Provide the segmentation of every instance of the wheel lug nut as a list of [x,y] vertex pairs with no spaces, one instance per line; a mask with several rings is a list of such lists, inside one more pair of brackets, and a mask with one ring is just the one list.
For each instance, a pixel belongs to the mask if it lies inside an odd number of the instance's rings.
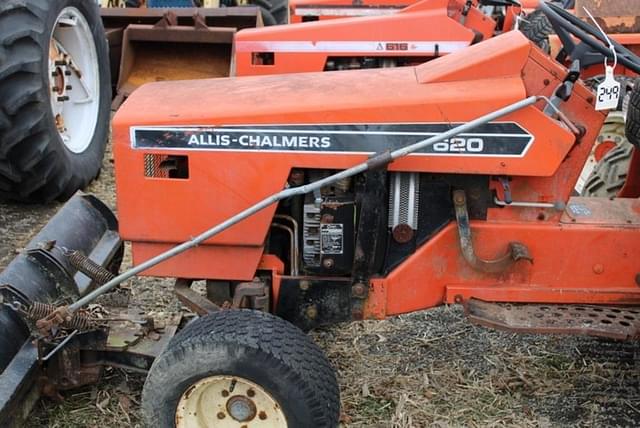
[[223,397],[225,397],[229,396],[229,392],[227,390],[223,390],[222,393],[221,393]]
[[70,70],[65,70],[64,73],[66,76],[71,76],[71,74],[72,74]]
[[61,96],[56,99],[60,102],[68,101],[69,99],[69,97],[67,96]]
[[55,86],[52,87],[52,92],[57,92],[59,91],[59,87]]
[[225,414],[224,412],[218,412],[217,414],[217,418],[220,419],[224,419],[226,415]]
[[53,63],[57,66],[63,66],[67,65],[66,61],[62,60],[57,60]]
[[72,86],[70,85],[68,85],[64,88],[67,90],[72,90]]
[[267,419],[267,415],[266,412],[262,411],[259,413],[259,417],[261,420],[265,420]]
[[247,396],[250,397],[254,397],[255,395],[255,393],[253,389],[249,389],[247,392]]

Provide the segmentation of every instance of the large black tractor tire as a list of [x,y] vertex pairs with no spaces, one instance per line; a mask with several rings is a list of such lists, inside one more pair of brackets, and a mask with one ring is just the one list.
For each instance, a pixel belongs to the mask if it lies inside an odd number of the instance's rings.
[[[174,427],[178,419],[193,428],[215,425],[217,420],[236,421],[239,426],[257,419],[286,422],[271,426],[306,427],[337,427],[339,418],[339,391],[335,373],[322,351],[308,336],[288,322],[267,313],[249,310],[224,310],[195,320],[186,326],[170,343],[152,365],[142,392],[142,411],[147,426],[158,428]],[[264,407],[265,397],[270,397],[273,405]],[[232,405],[239,406],[234,413]]]
[[[538,8],[524,17],[519,26],[520,30],[528,39],[532,41],[546,53],[550,53],[549,35],[554,34],[553,26],[547,17],[541,9]],[[555,0],[550,2],[565,9],[573,9],[575,5],[573,0]]]
[[[0,108],[0,198],[35,203],[68,199],[75,191],[84,187],[99,173],[109,133],[110,111],[110,79],[108,47],[97,3],[91,0],[2,0],[0,4]],[[74,58],[72,45],[52,42],[55,30],[67,35],[77,28],[82,32],[86,46],[95,46],[95,56],[78,57],[93,64],[92,73],[83,74],[94,97],[90,113],[71,115],[56,109],[81,106],[80,101],[88,99],[88,92],[82,86],[70,66],[50,63],[50,54],[62,54],[61,47]],[[71,123],[76,124],[76,137],[86,131],[86,137],[63,141],[61,132],[67,132]],[[56,81],[52,73],[57,71],[60,77]],[[55,82],[64,82],[63,87],[58,87]]]
[[582,191],[582,196],[599,197],[616,197],[623,187],[626,181],[630,164],[634,149],[634,146],[626,142],[608,152],[601,160],[600,160],[587,180]]
[[533,42],[545,52],[550,53],[549,37],[554,31],[550,21],[541,9],[537,9],[525,16],[524,20],[520,24],[520,30],[527,38]]
[[252,5],[260,7],[263,23],[266,26],[279,25],[288,23],[288,0],[251,0]]
[[631,144],[640,149],[640,80],[638,80],[634,86],[633,90],[629,93],[628,107],[626,119],[625,132],[627,139]]
[[288,0],[270,0],[271,6],[269,11],[274,18],[277,25],[285,24],[289,23],[288,22],[289,9],[288,11],[289,4]]

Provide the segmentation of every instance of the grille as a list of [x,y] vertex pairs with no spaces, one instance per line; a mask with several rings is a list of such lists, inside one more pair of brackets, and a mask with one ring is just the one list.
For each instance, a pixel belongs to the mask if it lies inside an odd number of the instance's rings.
[[396,172],[391,174],[390,183],[389,217],[389,227],[393,229],[396,225],[405,224],[409,225],[412,229],[417,230],[418,223],[419,191],[419,173]]
[[168,159],[168,155],[154,154],[144,154],[144,171],[145,177],[165,178],[169,178],[168,172],[165,168],[161,168],[162,162]]

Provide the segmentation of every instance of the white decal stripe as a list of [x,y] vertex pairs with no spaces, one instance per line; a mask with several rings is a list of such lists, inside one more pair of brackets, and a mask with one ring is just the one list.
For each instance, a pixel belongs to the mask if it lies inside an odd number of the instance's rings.
[[[223,149],[192,147],[188,148],[168,147],[137,147],[136,131],[148,131],[206,132],[240,132],[248,130],[236,129],[230,129],[222,127],[211,127],[207,125],[191,127],[143,126],[131,127],[129,131],[131,147],[135,149],[140,149],[152,152],[158,150],[162,152],[167,151],[217,151],[247,153],[245,152],[268,153],[346,155],[376,154],[375,152],[361,151],[337,151],[297,150],[272,150],[250,149]],[[464,153],[410,153],[408,157],[443,157],[463,157],[476,158],[480,157],[519,158],[524,158],[535,141],[535,136],[529,133],[524,127],[514,122],[491,122],[491,124],[515,124],[527,134],[499,134],[485,133],[479,134],[467,133],[459,134],[459,136],[468,135],[478,136],[525,137],[529,139],[522,153],[516,155],[510,154],[475,154],[471,155]],[[334,133],[355,134],[408,135],[426,136],[439,135],[439,133],[388,132],[328,131],[274,130],[263,130],[267,132],[298,133],[325,133],[330,134]],[[444,123],[430,122],[423,123],[417,122],[400,123],[384,123],[384,125],[435,125]],[[323,124],[336,126],[349,124]],[[261,132],[261,129],[253,129],[254,132]],[[295,124],[299,126],[306,126],[303,124]],[[317,126],[315,125],[306,124],[308,126]]]
[[[248,133],[295,134],[323,134],[356,135],[389,135],[412,136],[431,136],[438,135],[442,132],[410,132],[374,131],[351,131],[329,130],[297,130],[275,129],[262,129],[258,128],[250,129],[221,127],[217,128],[199,127],[181,127],[177,128],[155,127],[137,127],[136,130],[154,130],[188,132],[232,133]],[[458,134],[462,136],[502,137],[531,137],[528,133],[515,134],[503,133],[478,133],[471,132]]]
[[[237,41],[235,48],[237,52],[314,52],[341,53],[435,53],[437,48],[438,53],[451,53],[466,48],[470,43],[463,41],[322,41],[318,42],[306,41]],[[388,44],[395,46],[402,44],[407,44],[407,50],[392,49],[387,49]]]
[[[262,153],[277,153],[301,155],[310,154],[335,155],[371,155],[377,153],[372,151],[348,151],[294,150],[279,150],[273,149],[269,150],[259,149],[224,149],[212,148],[190,147],[186,148],[170,147],[137,147],[134,141],[131,145],[133,149],[142,150],[150,153],[172,151],[187,152],[191,151],[216,152],[230,152],[245,153],[249,152]],[[471,159],[482,157],[491,158],[523,158],[528,151],[534,140],[532,136],[531,139],[527,144],[522,154],[517,155],[507,154],[466,154],[469,152],[425,153],[415,152],[407,155],[407,157],[440,157],[444,156],[455,157],[467,157]]]
[[357,8],[315,8],[297,7],[295,11],[295,16],[381,16],[393,14],[403,9],[402,7],[381,7],[371,8],[367,7]]

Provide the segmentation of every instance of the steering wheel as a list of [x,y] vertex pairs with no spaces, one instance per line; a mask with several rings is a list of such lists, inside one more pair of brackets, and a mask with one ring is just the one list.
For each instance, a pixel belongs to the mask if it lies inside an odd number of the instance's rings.
[[[540,8],[549,20],[556,33],[561,40],[563,52],[558,55],[558,60],[562,60],[575,54],[578,46],[571,36],[574,36],[582,42],[600,54],[613,61],[614,57],[609,47],[609,42],[597,28],[583,21],[558,5],[544,1],[540,1]],[[640,58],[628,49],[611,38],[611,43],[616,51],[618,63],[639,74],[640,74]]]

